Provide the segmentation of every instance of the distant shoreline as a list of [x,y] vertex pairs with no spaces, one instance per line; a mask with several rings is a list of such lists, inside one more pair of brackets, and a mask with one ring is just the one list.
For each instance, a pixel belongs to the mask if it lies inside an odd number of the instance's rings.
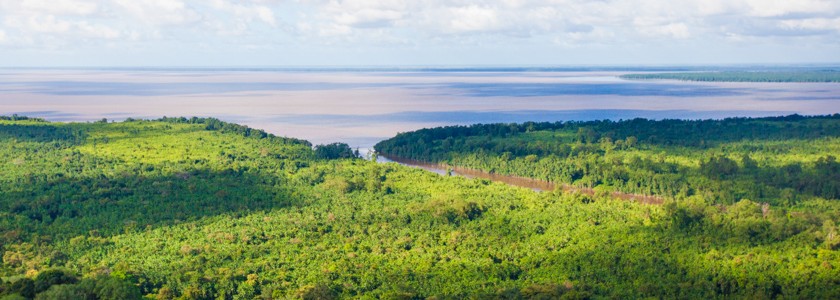
[[673,80],[703,82],[762,82],[785,83],[836,83],[840,82],[840,71],[833,69],[832,70],[800,71],[733,71],[709,72],[658,73],[648,74],[626,74],[618,77],[629,80]]
[[[815,63],[813,64],[772,64],[714,65],[543,65],[478,65],[450,66],[444,65],[436,66],[432,65],[428,66],[0,66],[0,70],[30,70],[35,71],[44,70],[53,71],[57,70],[112,71],[147,71],[186,72],[206,72],[210,71],[229,72],[445,72],[457,73],[462,72],[590,72],[601,71],[624,72],[796,72],[810,72],[828,70],[840,71],[840,63]],[[628,74],[634,76],[640,74]]]

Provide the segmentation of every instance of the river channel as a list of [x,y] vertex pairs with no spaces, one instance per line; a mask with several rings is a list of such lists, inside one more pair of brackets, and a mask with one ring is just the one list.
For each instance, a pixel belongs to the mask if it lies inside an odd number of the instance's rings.
[[[381,154],[377,156],[377,162],[382,163],[387,163],[394,162],[405,166],[423,169],[444,176],[462,176],[468,178],[479,178],[507,184],[513,186],[527,188],[537,192],[552,191],[556,189],[558,185],[552,182],[522,177],[490,173],[478,170],[442,164],[437,164],[414,160],[387,156]],[[664,198],[658,196],[634,194],[619,192],[611,192],[611,196],[619,199],[641,203],[658,205],[664,203]],[[559,184],[559,185],[565,192],[580,193],[592,196],[597,193],[593,188],[578,187],[567,184]]]
[[408,159],[399,158],[380,155],[377,158],[377,162],[383,163],[394,162],[403,165],[422,169],[442,175],[460,176],[468,178],[479,178],[504,183],[509,185],[527,188],[537,191],[551,191],[555,189],[556,185],[550,182],[528,178],[490,173],[477,170],[440,164],[436,164]]

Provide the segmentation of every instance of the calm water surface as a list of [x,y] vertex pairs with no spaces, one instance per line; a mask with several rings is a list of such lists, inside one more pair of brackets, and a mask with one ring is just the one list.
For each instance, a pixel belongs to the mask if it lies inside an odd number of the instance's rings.
[[56,121],[90,121],[99,119],[156,118],[163,116],[212,116],[266,130],[275,134],[306,139],[314,143],[345,142],[364,151],[377,142],[401,132],[442,125],[507,122],[647,118],[721,118],[735,116],[767,116],[796,113],[805,114],[840,113],[840,83],[699,83],[668,81],[631,81],[619,79],[618,75],[655,69],[515,69],[439,69],[295,70],[271,69],[171,69],[43,70],[0,69],[0,115],[21,114]]

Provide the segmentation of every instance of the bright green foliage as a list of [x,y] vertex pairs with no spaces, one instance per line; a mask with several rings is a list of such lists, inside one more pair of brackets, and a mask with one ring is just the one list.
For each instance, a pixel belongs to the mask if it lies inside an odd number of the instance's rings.
[[753,119],[741,118],[697,121],[675,120],[654,121],[639,119],[615,122],[608,121],[476,125],[425,129],[399,135],[376,145],[376,151],[386,155],[471,168],[493,173],[521,176],[584,187],[683,199],[697,195],[717,203],[730,204],[747,199],[778,205],[785,205],[813,197],[840,199],[840,164],[835,157],[840,151],[840,115],[809,117],[793,115],[785,117]]
[[643,80],[658,79],[666,79],[688,81],[729,82],[840,82],[840,71],[836,70],[827,70],[823,71],[758,71],[750,72],[738,71],[716,72],[694,72],[672,73],[632,74],[622,75],[621,78],[628,79],[639,79]]
[[[2,245],[0,297],[52,298],[83,294],[90,299],[130,299],[142,296],[153,299],[327,299],[331,298],[396,299],[455,299],[716,298],[836,298],[840,296],[840,260],[838,229],[840,206],[836,201],[806,198],[789,206],[765,205],[744,199],[732,205],[716,205],[697,195],[661,206],[646,205],[599,196],[533,191],[480,180],[442,176],[393,164],[382,165],[358,159],[318,160],[308,143],[234,130],[225,131],[203,123],[168,118],[165,122],[135,121],[120,123],[56,124],[30,120],[0,121],[0,228]],[[827,157],[818,169],[831,172],[833,166]],[[760,169],[767,163],[763,157],[754,157]],[[36,293],[37,281],[50,287]]]

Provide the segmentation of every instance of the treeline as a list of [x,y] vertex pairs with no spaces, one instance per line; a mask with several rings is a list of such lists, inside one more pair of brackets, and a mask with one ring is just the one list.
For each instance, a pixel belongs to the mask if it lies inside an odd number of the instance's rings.
[[591,188],[598,187],[626,192],[680,198],[701,195],[722,203],[734,203],[741,199],[761,200],[775,204],[794,202],[805,197],[840,198],[840,174],[835,156],[840,134],[840,115],[806,117],[797,115],[768,118],[733,118],[721,120],[644,120],[503,124],[442,127],[400,134],[375,146],[376,151],[386,155],[478,169],[489,172],[522,176]]
[[10,116],[6,116],[0,115],[0,120],[11,121],[29,121],[42,122],[46,122],[44,119],[28,117],[29,116],[20,116],[16,114],[14,114]]
[[604,137],[616,142],[629,139],[632,145],[637,142],[667,146],[704,147],[713,147],[725,142],[735,142],[743,140],[766,140],[811,139],[822,137],[840,137],[840,114],[820,116],[803,116],[794,114],[789,116],[756,118],[728,118],[720,120],[688,120],[668,119],[662,120],[636,119],[616,121],[609,120],[591,121],[534,122],[499,124],[483,124],[452,126],[422,129],[406,133],[401,133],[390,139],[380,142],[375,146],[384,149],[393,149],[397,151],[419,143],[425,144],[450,138],[455,139],[465,137],[484,137],[488,138],[507,137],[529,132],[562,130],[573,135],[573,140],[585,143],[596,143]]
[[660,79],[690,81],[719,82],[840,82],[840,71],[832,70],[824,71],[757,71],[753,72],[737,71],[715,72],[692,72],[670,73],[636,74],[628,74],[619,76],[624,79],[639,80],[645,80]]
[[[552,191],[540,193],[481,180],[441,176],[420,170],[350,158],[346,144],[323,145],[321,155],[306,144],[279,143],[234,131],[207,130],[206,124],[178,122],[44,123],[25,121],[0,121],[0,207],[0,299],[329,299],[435,299],[748,298],[789,298],[832,299],[840,297],[840,202],[809,197],[783,206],[745,199],[725,206],[699,194],[661,205],[647,205],[611,198],[608,193],[583,194]],[[583,147],[602,149],[600,145],[575,141],[577,131],[548,132],[542,129],[504,138],[545,141],[564,138]],[[65,135],[30,139],[25,130],[52,132],[44,126],[84,136],[75,143],[54,143]],[[801,148],[779,148],[791,153],[820,157],[826,146],[816,141]],[[717,158],[705,163],[731,173],[731,162]],[[761,169],[769,162],[755,154],[756,163]],[[726,155],[737,163],[738,171],[749,165]],[[678,161],[663,158],[663,163],[680,165]],[[655,157],[641,160],[660,163]]]
[[7,296],[2,299],[37,299],[41,300],[66,299],[120,299],[129,300],[142,298],[139,288],[127,280],[108,274],[102,274],[95,277],[80,278],[72,272],[60,269],[49,269],[38,273],[34,279],[25,277],[10,281],[0,280],[0,296]]
[[[270,139],[276,142],[280,142],[313,146],[308,141],[300,139],[285,137],[280,138],[261,129],[254,129],[247,126],[233,123],[225,122],[215,118],[193,117],[189,118],[181,117],[164,117],[151,121],[157,121],[170,123],[193,124],[200,124],[205,125],[205,130],[215,130],[240,134],[246,137],[253,137],[261,139],[266,138]],[[128,117],[127,122],[138,121]]]
[[322,145],[318,145],[314,147],[315,154],[316,158],[327,159],[358,158],[360,155],[357,151],[353,151],[348,144],[344,143],[332,143],[330,144]]

